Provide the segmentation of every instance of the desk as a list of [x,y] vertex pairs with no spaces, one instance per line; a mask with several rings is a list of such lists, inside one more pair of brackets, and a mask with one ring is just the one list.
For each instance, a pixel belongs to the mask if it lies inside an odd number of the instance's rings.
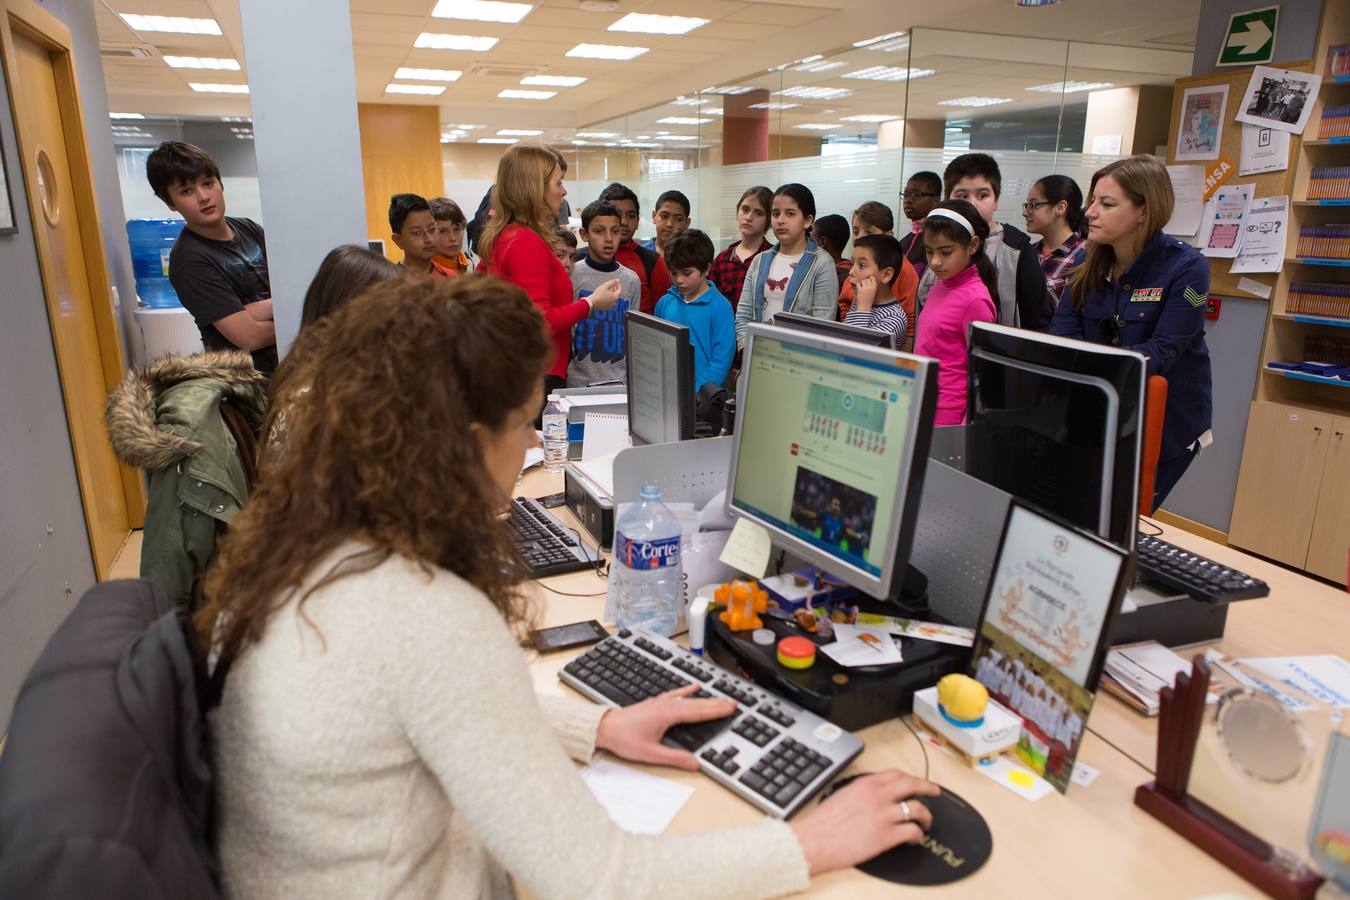
[[[1033,804],[979,775],[946,752],[929,747],[930,778],[968,799],[988,821],[994,836],[994,853],[977,875],[943,889],[945,897],[1069,897],[1090,890],[1095,897],[1186,897],[1226,892],[1255,897],[1256,890],[1132,804],[1133,790],[1151,778],[1146,769],[1094,733],[1087,733],[1079,758],[1102,773],[1090,787],[1072,786],[1067,796],[1054,793]],[[669,827],[673,833],[751,824],[763,814],[699,773],[639,767],[694,788],[694,794]],[[542,626],[602,617],[604,583],[590,572],[554,577],[531,587]],[[898,721],[888,721],[858,732],[867,747],[848,772],[864,772],[893,767],[922,775],[923,753],[911,733]],[[851,869],[812,880],[812,896],[857,898],[892,896],[901,888]],[[532,659],[530,670],[536,688],[541,694],[564,695],[572,692],[557,680],[557,671],[577,654],[566,651]],[[561,490],[561,476],[535,471],[525,477],[516,493],[539,497]],[[562,596],[552,590],[590,596]],[[560,517],[574,525],[566,510]]]
[[[1161,538],[1267,582],[1271,591],[1269,597],[1230,604],[1223,640],[1178,653],[1188,659],[1210,646],[1234,658],[1303,655],[1345,654],[1350,645],[1350,596],[1344,591],[1199,536],[1155,522],[1164,530]],[[1158,719],[1141,715],[1109,693],[1099,689],[1087,728],[1151,773],[1155,770]]]

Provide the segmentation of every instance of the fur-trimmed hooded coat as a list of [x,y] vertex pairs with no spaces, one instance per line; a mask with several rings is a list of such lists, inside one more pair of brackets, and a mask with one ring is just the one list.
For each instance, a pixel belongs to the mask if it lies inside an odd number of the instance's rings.
[[150,485],[139,575],[161,586],[182,605],[195,608],[199,578],[214,556],[217,537],[247,499],[254,447],[240,447],[222,412],[222,403],[230,406],[256,439],[266,413],[265,377],[254,369],[250,355],[241,351],[211,351],[187,357],[169,355],[142,371],[128,374],[109,396],[104,416],[112,449],[125,463],[147,470]]

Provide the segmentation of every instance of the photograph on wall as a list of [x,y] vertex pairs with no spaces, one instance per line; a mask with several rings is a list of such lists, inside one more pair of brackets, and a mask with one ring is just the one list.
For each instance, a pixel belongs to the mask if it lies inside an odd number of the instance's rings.
[[1188,88],[1184,93],[1178,126],[1175,158],[1179,161],[1188,161],[1216,159],[1219,155],[1222,139],[1224,116],[1228,92],[1228,84]]
[[1262,66],[1256,66],[1239,104],[1236,116],[1237,121],[1250,125],[1269,128],[1293,134],[1301,134],[1310,118],[1322,79],[1316,74],[1296,72]]
[[4,159],[3,144],[0,144],[0,235],[17,233],[14,217],[12,200],[8,183],[8,176]]

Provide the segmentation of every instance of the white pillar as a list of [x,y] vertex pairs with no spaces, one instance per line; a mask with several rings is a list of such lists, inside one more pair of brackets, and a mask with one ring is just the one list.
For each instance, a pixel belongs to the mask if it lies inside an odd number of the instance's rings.
[[297,333],[305,290],[326,253],[344,242],[366,246],[364,194],[349,3],[345,0],[239,0],[248,77],[259,182],[279,352],[284,353]]

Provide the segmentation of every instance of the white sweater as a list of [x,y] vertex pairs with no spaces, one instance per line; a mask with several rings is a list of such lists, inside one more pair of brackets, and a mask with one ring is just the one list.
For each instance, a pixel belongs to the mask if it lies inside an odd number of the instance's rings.
[[[739,829],[655,837],[629,835],[612,824],[567,757],[589,759],[603,708],[583,702],[535,696],[521,651],[494,606],[476,589],[444,569],[428,574],[408,559],[394,557],[368,572],[346,577],[313,593],[300,611],[294,598],[273,615],[260,642],[247,650],[230,671],[222,704],[210,718],[220,805],[220,853],[228,895],[239,897],[511,897],[509,873],[539,897],[762,897],[806,888],[808,867],[790,826],[771,820]],[[351,541],[311,572],[314,580],[335,560],[363,548]]]

